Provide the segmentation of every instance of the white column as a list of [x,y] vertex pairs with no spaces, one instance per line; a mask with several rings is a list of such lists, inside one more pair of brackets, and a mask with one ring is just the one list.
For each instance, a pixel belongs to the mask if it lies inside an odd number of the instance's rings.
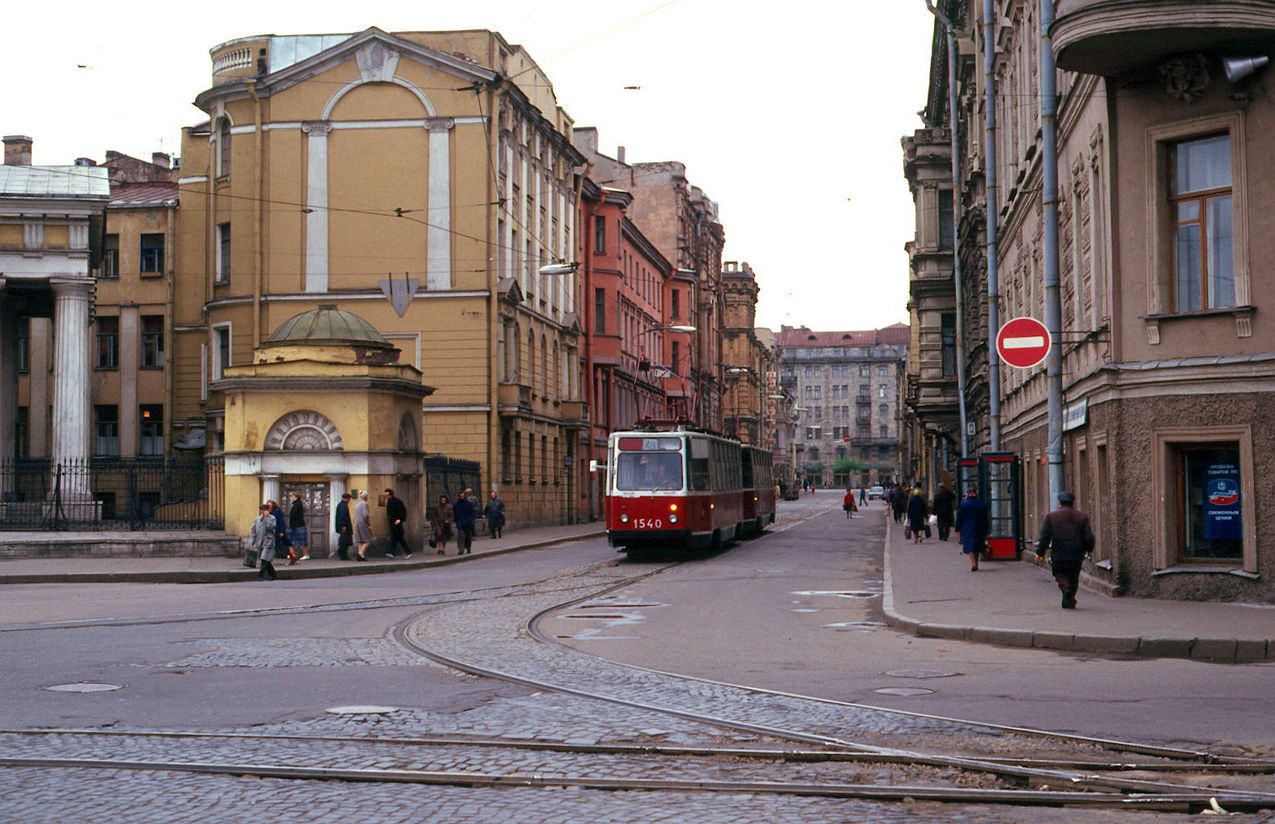
[[429,134],[428,226],[427,235],[427,289],[452,289],[451,266],[451,248],[450,133],[456,123],[451,117],[428,118],[426,124]]
[[328,292],[329,258],[328,169],[328,156],[327,143],[331,125],[322,121],[307,121],[302,124],[302,130],[307,136],[307,187],[306,204],[305,292]]
[[88,318],[90,294],[95,282],[89,278],[56,277],[49,280],[55,294],[54,333],[54,385],[51,458],[54,466],[74,467],[75,471],[63,476],[61,484],[61,498],[64,503],[91,500],[87,474],[90,425],[90,384]]
[[16,359],[16,334],[17,320],[9,311],[5,304],[6,279],[0,275],[0,502],[6,501],[12,476],[4,471],[3,466],[14,459],[16,454],[14,431],[16,415],[17,382]]
[[279,501],[280,487],[279,480],[280,476],[276,474],[259,474],[259,478],[262,484],[262,500],[258,503],[263,503],[272,500],[279,504],[282,509],[282,502]]
[[[328,524],[329,528],[328,557],[336,557],[338,535],[335,524],[335,516],[337,507],[342,500],[342,496],[346,491],[347,474],[328,475],[329,487],[329,501]],[[351,511],[351,519],[354,511]]]

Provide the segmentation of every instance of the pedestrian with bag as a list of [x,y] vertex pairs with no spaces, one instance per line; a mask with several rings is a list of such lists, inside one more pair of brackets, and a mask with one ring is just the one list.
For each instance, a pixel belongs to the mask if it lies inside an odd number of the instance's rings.
[[458,554],[471,554],[475,525],[478,515],[477,508],[472,498],[472,489],[465,489],[453,506],[453,517],[457,532]]
[[391,545],[385,556],[394,559],[396,550],[401,546],[404,558],[409,559],[413,556],[405,538],[405,528],[408,514],[406,504],[396,497],[393,489],[387,488],[385,492],[386,498],[386,515],[389,523],[391,536]]
[[954,527],[961,536],[962,546],[962,553],[969,556],[972,571],[978,571],[979,556],[984,552],[987,536],[990,530],[990,519],[986,504],[979,499],[975,489],[969,488],[965,499],[957,510]]
[[275,522],[275,550],[277,555],[282,548],[286,548],[290,566],[297,562],[297,557],[289,539],[286,515],[275,500],[269,500],[270,513]]
[[431,517],[431,525],[433,532],[432,545],[436,547],[437,554],[445,554],[446,543],[453,537],[453,507],[447,495],[440,495],[439,502],[435,508]]
[[858,512],[858,508],[855,503],[855,494],[853,489],[847,488],[846,493],[843,499],[843,509],[846,513],[847,519],[852,518],[854,512]]
[[1062,609],[1075,609],[1081,570],[1086,556],[1093,552],[1095,540],[1088,516],[1073,507],[1075,499],[1072,493],[1064,491],[1058,494],[1059,507],[1046,515],[1043,520],[1036,549],[1036,562],[1042,563],[1048,551],[1052,573],[1062,594],[1061,605]]
[[276,580],[277,574],[272,563],[275,556],[275,540],[277,529],[274,517],[270,513],[270,503],[264,503],[259,506],[259,514],[252,524],[250,535],[250,542],[256,553],[260,564],[260,570],[257,576],[259,580]]
[[370,507],[368,501],[368,494],[366,490],[359,492],[358,501],[355,508],[354,525],[354,541],[357,545],[356,556],[356,561],[368,561],[365,554],[369,543],[375,539],[370,522]]
[[348,551],[353,543],[353,523],[349,507],[352,496],[347,492],[342,495],[342,499],[336,506],[334,518],[334,526],[338,535],[337,548],[337,555],[340,560],[349,560]]
[[505,503],[493,489],[490,493],[489,500],[485,506],[482,514],[485,519],[488,532],[491,538],[500,538],[505,524]]

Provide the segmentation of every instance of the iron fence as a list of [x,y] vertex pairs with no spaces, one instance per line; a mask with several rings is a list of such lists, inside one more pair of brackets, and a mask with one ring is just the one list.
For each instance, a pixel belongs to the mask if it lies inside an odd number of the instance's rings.
[[55,463],[48,459],[13,459],[0,462],[0,526],[6,529],[71,530],[223,529],[224,523],[224,461],[219,455],[192,459],[152,458],[95,458]]
[[480,467],[479,462],[444,457],[439,455],[433,455],[425,458],[426,486],[425,492],[426,511],[430,513],[441,495],[447,495],[452,502],[456,500],[460,492],[468,488],[475,488],[480,510],[485,496],[481,488]]

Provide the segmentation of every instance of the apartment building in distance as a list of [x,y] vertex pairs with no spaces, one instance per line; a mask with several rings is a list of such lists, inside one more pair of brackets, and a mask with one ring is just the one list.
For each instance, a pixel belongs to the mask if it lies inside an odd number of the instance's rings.
[[[357,33],[245,37],[212,48],[212,84],[195,99],[209,119],[183,131],[173,339],[177,407],[171,415],[189,430],[203,426],[212,452],[224,451],[225,400],[217,385],[226,368],[251,363],[274,332],[293,317],[328,306],[355,315],[401,352],[401,364],[419,370],[428,388],[411,440],[422,453],[478,462],[482,493],[498,488],[514,524],[563,523],[578,517],[574,500],[589,474],[576,446],[585,423],[579,381],[580,328],[576,275],[541,276],[542,265],[573,258],[576,247],[576,174],[584,158],[571,146],[572,121],[557,105],[549,79],[522,47],[486,30],[389,33],[373,28]],[[311,459],[297,477],[259,478],[261,490],[289,483],[317,484],[331,492],[315,504],[329,507],[351,470],[334,455],[329,466]],[[296,409],[280,410],[277,419],[246,422],[263,440],[307,410],[304,395],[295,395]],[[250,454],[225,454],[227,480],[262,475]]]
[[818,332],[784,325],[776,337],[779,348],[779,380],[785,394],[795,400],[796,436],[802,447],[797,480],[811,482],[820,487],[861,486],[902,480],[900,444],[901,430],[901,401],[910,337],[908,325],[896,324],[877,330]]
[[[1023,458],[1023,503],[1029,532],[1051,508],[1048,460],[1060,455],[1063,484],[1094,523],[1098,546],[1084,573],[1089,584],[1102,590],[1163,598],[1275,601],[1275,505],[1263,490],[1275,471],[1275,329],[1260,320],[1275,302],[1272,160],[1275,155],[1275,110],[1268,89],[1275,79],[1269,62],[1275,31],[1272,3],[1255,0],[1057,0],[1054,21],[1041,21],[1042,5],[1026,0],[996,0],[988,7],[962,0],[941,0],[934,35],[925,127],[904,142],[908,177],[918,201],[917,242],[913,248],[912,295],[924,358],[908,396],[919,428],[951,437],[953,382],[941,357],[946,314],[959,313],[971,453],[994,449],[1015,452]],[[1046,321],[1048,304],[1057,305],[1062,409],[1051,413],[1045,366],[1018,369],[999,363],[990,344],[989,292],[1002,322],[1019,315]],[[942,255],[944,211],[955,205],[952,229],[963,275],[959,294]],[[1041,48],[1056,64],[1056,117],[1042,119]],[[1050,136],[1056,136],[1057,201],[1045,204],[1047,156]],[[937,157],[951,130],[958,134],[956,185]],[[953,26],[956,111],[949,106],[947,24]],[[987,259],[988,221],[994,220],[995,257]],[[1062,436],[1051,445],[1051,420]]]

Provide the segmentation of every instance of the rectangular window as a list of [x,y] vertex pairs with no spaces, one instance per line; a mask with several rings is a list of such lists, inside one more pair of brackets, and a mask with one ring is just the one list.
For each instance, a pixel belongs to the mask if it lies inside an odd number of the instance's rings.
[[680,290],[675,289],[671,291],[671,317],[677,319],[681,317],[680,310]]
[[1237,444],[1218,443],[1198,446],[1181,445],[1176,450],[1176,474],[1183,561],[1239,561],[1243,556],[1243,528],[1239,448]]
[[594,216],[594,231],[595,235],[594,242],[594,250],[596,254],[606,254],[606,221],[604,216]]
[[29,406],[18,406],[15,411],[14,434],[14,446],[15,450],[14,457],[19,458],[29,457]]
[[165,237],[161,232],[152,234],[142,234],[140,240],[140,256],[139,271],[144,274],[162,274],[164,265]]
[[229,326],[220,326],[213,329],[214,342],[213,351],[213,361],[211,365],[211,375],[213,380],[221,380],[225,368],[231,365],[230,357],[231,353],[230,337],[231,331]]
[[1233,247],[1231,155],[1229,134],[1175,143],[1170,148],[1170,216],[1172,235],[1173,306],[1175,313],[1235,306],[1235,290]]
[[141,350],[140,367],[146,369],[162,369],[164,365],[164,316],[142,316],[141,321]]
[[951,377],[956,375],[956,317],[954,313],[944,313],[941,317],[941,368],[943,377]]
[[139,410],[140,432],[139,450],[138,454],[144,456],[157,456],[163,454],[163,405],[142,405]]
[[96,368],[112,370],[118,368],[119,356],[119,318],[111,316],[100,316],[95,320],[96,328],[97,349],[96,356]]
[[594,305],[594,316],[595,320],[594,325],[596,334],[606,334],[606,322],[605,318],[606,298],[605,288],[595,288]]
[[119,456],[118,419],[118,407],[114,405],[96,405],[94,409],[95,433],[96,437],[94,454],[101,456]]
[[25,317],[18,319],[16,333],[16,348],[17,372],[22,373],[29,372],[30,354],[30,318]]
[[953,215],[953,198],[951,190],[939,190],[938,195],[938,205],[939,249],[945,251],[954,249]]
[[859,377],[870,377],[870,365],[866,364],[861,364],[859,367]]
[[117,279],[119,275],[119,234],[107,234],[104,238],[101,272],[100,277],[104,279]]
[[671,341],[671,360],[670,369],[674,375],[680,375],[679,367],[680,355],[680,342],[676,341]]
[[217,255],[217,275],[216,282],[222,284],[229,283],[231,270],[231,239],[230,222],[218,224],[217,229],[218,240]]

